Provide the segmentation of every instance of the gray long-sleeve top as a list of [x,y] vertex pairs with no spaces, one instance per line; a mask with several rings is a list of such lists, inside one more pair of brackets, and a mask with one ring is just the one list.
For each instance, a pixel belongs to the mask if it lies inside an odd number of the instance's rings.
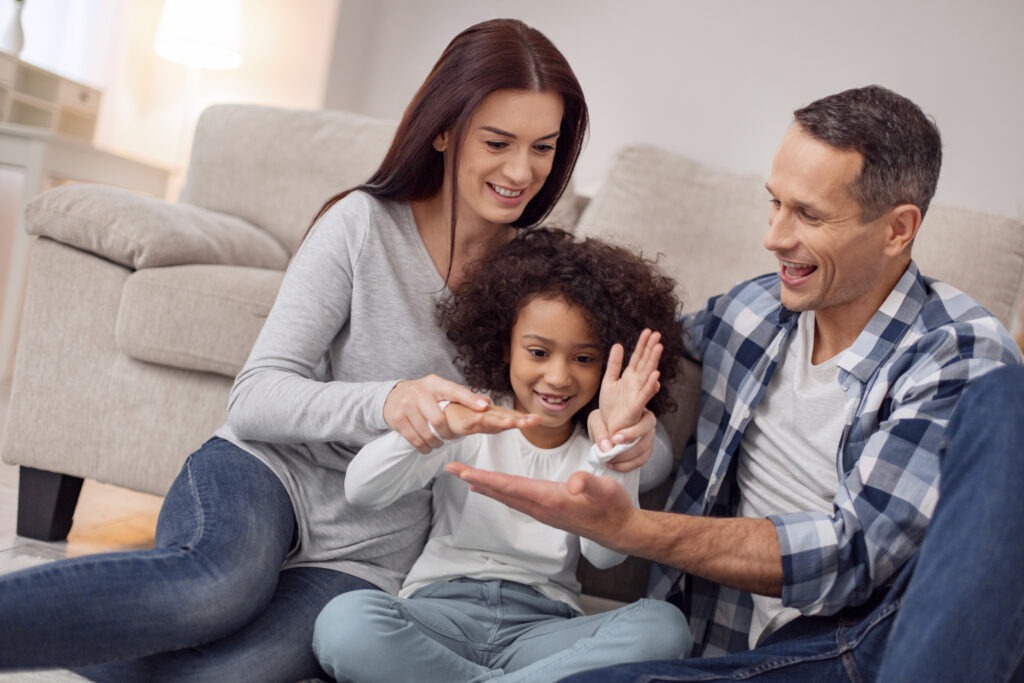
[[415,491],[381,511],[348,505],[343,492],[344,473],[350,459],[365,444],[389,429],[382,416],[385,399],[397,381],[433,374],[463,382],[452,361],[454,352],[436,321],[434,305],[447,288],[422,243],[408,204],[378,200],[356,191],[336,204],[323,216],[294,256],[269,316],[231,392],[227,423],[216,433],[262,460],[281,479],[291,498],[298,523],[298,543],[285,566],[319,566],[345,571],[394,593],[423,547],[430,521],[430,491]]

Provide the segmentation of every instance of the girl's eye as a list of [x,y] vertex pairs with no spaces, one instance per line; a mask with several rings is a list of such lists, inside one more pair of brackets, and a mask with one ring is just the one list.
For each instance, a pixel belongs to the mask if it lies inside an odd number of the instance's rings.
[[543,358],[547,356],[547,353],[543,349],[531,348],[526,350],[529,355],[535,358]]
[[589,364],[594,362],[597,360],[593,357],[584,355],[582,356],[577,356],[575,361],[581,364]]

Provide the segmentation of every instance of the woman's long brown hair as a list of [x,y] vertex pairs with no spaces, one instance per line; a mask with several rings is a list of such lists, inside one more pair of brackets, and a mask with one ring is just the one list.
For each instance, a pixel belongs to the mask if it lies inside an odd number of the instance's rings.
[[588,110],[580,84],[564,56],[541,32],[515,19],[494,19],[477,24],[463,31],[451,41],[405,110],[389,149],[377,170],[365,183],[339,193],[328,200],[314,218],[313,224],[334,204],[355,189],[379,198],[400,201],[414,201],[428,199],[440,191],[444,178],[444,156],[433,148],[434,138],[449,130],[453,160],[451,175],[451,249],[453,253],[455,236],[458,154],[469,120],[486,97],[497,90],[520,90],[557,93],[562,97],[564,108],[552,169],[544,185],[512,225],[518,228],[538,224],[552,209],[565,190],[582,148],[588,123]]

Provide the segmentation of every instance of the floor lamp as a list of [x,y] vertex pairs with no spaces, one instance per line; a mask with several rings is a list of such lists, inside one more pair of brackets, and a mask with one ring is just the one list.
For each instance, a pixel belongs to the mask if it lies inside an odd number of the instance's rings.
[[185,98],[182,107],[182,120],[176,153],[179,175],[184,172],[188,158],[194,111],[197,103],[200,69],[233,69],[241,65],[241,0],[165,0],[157,30],[153,51],[161,58],[187,66]]

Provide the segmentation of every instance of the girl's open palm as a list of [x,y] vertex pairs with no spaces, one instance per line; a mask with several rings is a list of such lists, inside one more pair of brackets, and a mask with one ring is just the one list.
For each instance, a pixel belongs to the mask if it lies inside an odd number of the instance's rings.
[[614,344],[610,352],[599,396],[599,409],[610,434],[641,421],[646,405],[660,389],[658,365],[663,350],[660,333],[645,329],[641,334],[627,366],[622,368],[624,350],[621,344]]

